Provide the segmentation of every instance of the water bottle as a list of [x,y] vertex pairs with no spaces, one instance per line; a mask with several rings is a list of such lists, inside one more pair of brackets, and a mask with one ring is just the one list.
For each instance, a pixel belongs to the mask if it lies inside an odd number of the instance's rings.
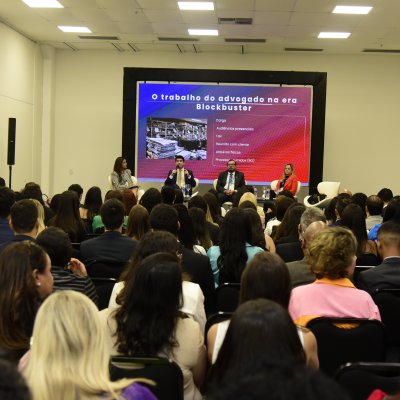
[[256,186],[254,186],[254,194],[257,199],[258,197],[258,190]]

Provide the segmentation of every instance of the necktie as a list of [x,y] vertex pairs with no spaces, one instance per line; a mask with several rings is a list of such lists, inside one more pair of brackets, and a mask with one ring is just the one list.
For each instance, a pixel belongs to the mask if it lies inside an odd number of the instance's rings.
[[232,190],[233,180],[233,173],[229,173],[228,189],[228,190]]
[[178,186],[182,188],[183,184],[182,181],[182,177],[183,173],[182,169],[178,169]]

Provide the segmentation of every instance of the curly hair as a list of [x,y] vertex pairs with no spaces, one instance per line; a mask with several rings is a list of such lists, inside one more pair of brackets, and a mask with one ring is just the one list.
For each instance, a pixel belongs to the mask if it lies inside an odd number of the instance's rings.
[[325,277],[331,279],[339,279],[348,276],[348,268],[351,266],[353,258],[356,254],[357,248],[357,241],[353,233],[348,229],[340,227],[335,227],[326,229],[317,235],[311,242],[309,246],[307,259],[312,271],[318,279]]

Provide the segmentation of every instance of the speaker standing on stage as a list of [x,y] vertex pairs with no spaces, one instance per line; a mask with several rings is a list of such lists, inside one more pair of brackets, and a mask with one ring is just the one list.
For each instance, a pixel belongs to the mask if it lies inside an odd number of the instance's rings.
[[285,190],[289,191],[295,196],[297,191],[298,185],[298,179],[295,174],[294,171],[294,165],[289,163],[285,165],[283,174],[282,178],[278,181],[277,186],[277,192],[279,192],[283,190]]
[[227,163],[227,171],[220,172],[217,182],[216,189],[218,193],[219,200],[221,204],[227,201],[232,201],[233,196],[237,191],[238,188],[246,185],[245,178],[243,173],[236,170],[236,161],[231,159]]
[[184,168],[185,161],[183,156],[177,155],[175,158],[175,162],[176,168],[173,170],[169,170],[167,178],[165,181],[165,185],[171,185],[179,187],[184,189],[190,186],[189,193],[188,193],[190,197],[192,193],[192,188],[196,186],[196,182],[193,175],[192,171]]

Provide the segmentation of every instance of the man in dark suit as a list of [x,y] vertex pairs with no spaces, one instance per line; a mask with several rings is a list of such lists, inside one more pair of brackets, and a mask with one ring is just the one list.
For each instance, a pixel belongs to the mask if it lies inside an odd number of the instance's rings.
[[233,196],[237,191],[237,189],[246,185],[244,174],[236,170],[236,161],[232,159],[227,162],[227,170],[220,173],[217,181],[216,188],[220,204],[222,204],[227,201],[232,201]]
[[92,261],[127,262],[131,257],[137,245],[137,241],[122,235],[122,228],[125,212],[123,204],[118,200],[114,198],[106,201],[102,206],[100,210],[101,219],[105,227],[105,232],[100,236],[90,240],[81,242],[81,255],[84,262]]
[[379,228],[377,240],[377,248],[383,260],[383,262],[379,265],[366,271],[360,273],[358,278],[357,285],[360,289],[368,291],[366,292],[373,293],[376,289],[391,288],[400,288],[400,224],[390,221],[388,221]]
[[196,186],[196,182],[192,171],[184,168],[185,161],[183,156],[177,155],[175,159],[176,168],[173,170],[169,170],[167,178],[165,181],[165,185],[171,185],[175,187],[183,188],[184,189],[188,188],[187,195],[191,196],[192,192],[192,188]]
[[[182,258],[182,268],[190,277],[192,282],[197,283],[202,290],[205,299],[204,303],[206,314],[209,315],[215,311],[215,295],[214,280],[209,258],[203,255],[198,254],[193,251],[181,246]],[[159,204],[153,208],[150,214],[150,224],[154,231],[155,230],[167,231],[177,237],[179,228],[178,215],[177,211],[170,205],[164,204]]]

